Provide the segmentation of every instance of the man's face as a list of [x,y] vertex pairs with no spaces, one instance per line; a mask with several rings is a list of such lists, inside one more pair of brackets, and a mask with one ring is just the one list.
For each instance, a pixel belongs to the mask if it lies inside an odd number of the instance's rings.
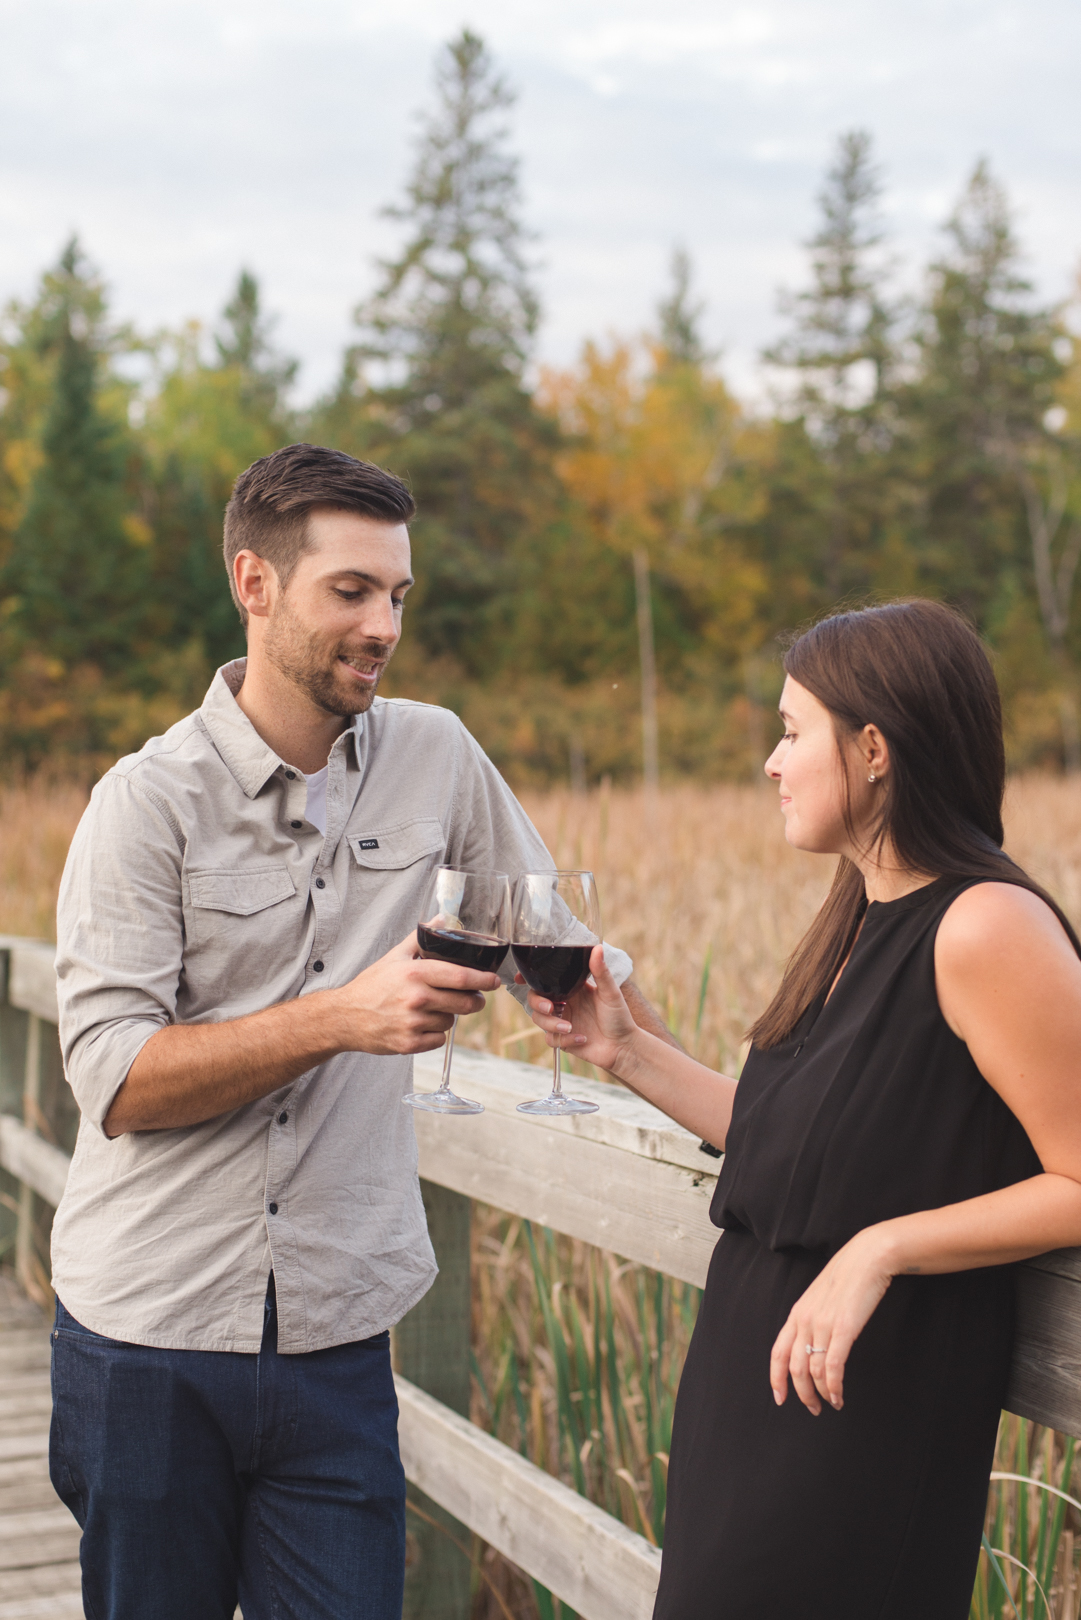
[[395,525],[324,507],[309,514],[309,536],[313,549],[303,556],[284,591],[276,584],[263,638],[263,651],[268,661],[326,712],[347,717],[367,710],[400,635],[403,598],[411,585],[409,536],[405,525]]

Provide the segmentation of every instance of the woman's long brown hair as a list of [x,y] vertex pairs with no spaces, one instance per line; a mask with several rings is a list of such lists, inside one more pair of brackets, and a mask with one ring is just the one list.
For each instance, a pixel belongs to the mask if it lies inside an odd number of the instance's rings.
[[[829,709],[841,752],[847,739],[873,723],[888,743],[890,764],[869,845],[888,843],[902,867],[932,877],[1010,882],[1041,897],[1057,915],[1080,956],[1081,943],[1057,903],[1003,852],[1002,805],[1006,779],[1000,696],[989,659],[976,631],[957,613],[937,601],[912,600],[835,615],[820,622],[794,642],[784,658],[784,671]],[[866,903],[863,875],[855,864],[842,857],[826,900],[788,963],[776,996],[748,1033],[754,1044],[763,1050],[785,1041],[807,1008],[827,989],[847,954]]]

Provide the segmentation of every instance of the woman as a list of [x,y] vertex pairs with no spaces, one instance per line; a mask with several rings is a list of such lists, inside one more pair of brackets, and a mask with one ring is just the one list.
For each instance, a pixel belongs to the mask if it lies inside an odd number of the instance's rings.
[[670,1461],[667,1534],[654,1620],[966,1620],[978,1556],[988,1477],[1012,1348],[1013,1261],[1081,1241],[1081,949],[1059,908],[1002,851],[1003,748],[999,696],[985,651],[967,624],[940,604],[916,601],[835,616],[814,627],[787,652],[781,710],[785,731],[765,770],[778,785],[790,845],[840,859],[830,894],[751,1033],[752,1048],[737,1086],[637,1028],[596,950],[592,978],[559,1022],[547,1001],[530,997],[535,1020],[560,1044],[610,1072],[726,1154],[710,1215],[721,1229],[678,1396]]

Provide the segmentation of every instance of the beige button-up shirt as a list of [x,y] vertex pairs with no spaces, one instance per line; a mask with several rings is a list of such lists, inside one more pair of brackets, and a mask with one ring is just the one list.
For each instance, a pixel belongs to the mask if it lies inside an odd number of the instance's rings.
[[[428,705],[380,698],[337,739],[329,757],[326,836],[306,820],[306,782],[264,743],[234,699],[244,673],[241,660],[218,671],[201,709],[117,764],[97,785],[69,852],[57,908],[60,1034],[68,1078],[83,1115],[68,1183],[53,1226],[53,1282],[67,1309],[90,1330],[125,1341],[170,1348],[252,1352],[259,1350],[268,1273],[275,1272],[280,1351],[305,1352],[374,1335],[396,1322],[428,1289],[436,1272],[419,1191],[412,1111],[400,1102],[413,1081],[410,1057],[343,1053],[258,1101],[190,1127],[105,1137],[101,1124],[138,1051],[165,1024],[225,1021],[351,980],[416,926],[424,883],[435,864],[515,872],[554,865],[535,830],[497,772],[452,713]],[[630,973],[630,959],[608,949],[618,979]]]

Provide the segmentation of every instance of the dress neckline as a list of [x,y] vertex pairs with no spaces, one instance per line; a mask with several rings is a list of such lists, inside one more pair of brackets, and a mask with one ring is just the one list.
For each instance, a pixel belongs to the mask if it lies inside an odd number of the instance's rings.
[[869,901],[864,914],[864,923],[878,918],[886,917],[922,906],[948,886],[959,880],[951,877],[937,877],[915,889],[891,901]]

